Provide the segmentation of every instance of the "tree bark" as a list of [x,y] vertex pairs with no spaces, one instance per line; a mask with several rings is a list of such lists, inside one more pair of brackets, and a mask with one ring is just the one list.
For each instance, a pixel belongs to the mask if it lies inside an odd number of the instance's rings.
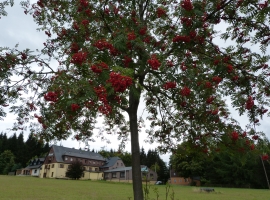
[[142,200],[144,199],[143,195],[142,180],[141,172],[140,159],[140,150],[139,141],[138,126],[137,113],[139,102],[140,97],[136,97],[130,91],[129,100],[130,105],[128,111],[130,123],[131,143],[132,163],[132,172],[133,188],[133,192],[134,200]]

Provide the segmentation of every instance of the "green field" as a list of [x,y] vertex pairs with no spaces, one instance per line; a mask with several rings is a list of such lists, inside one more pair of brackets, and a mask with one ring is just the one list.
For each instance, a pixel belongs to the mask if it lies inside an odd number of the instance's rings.
[[[43,179],[31,177],[4,176],[0,176],[0,199],[9,200],[76,200],[124,200],[133,199],[132,196],[132,185],[127,183],[118,183],[102,181],[83,181],[51,179]],[[175,200],[179,199],[180,200],[270,200],[270,190],[246,189],[218,188],[215,188],[215,192],[209,193],[199,192],[199,188],[187,186],[172,186],[175,194]],[[165,185],[159,185],[157,186],[153,185],[150,188],[150,200],[156,199],[153,189],[156,187],[160,195],[158,200],[165,200]],[[168,200],[172,198],[168,198]]]

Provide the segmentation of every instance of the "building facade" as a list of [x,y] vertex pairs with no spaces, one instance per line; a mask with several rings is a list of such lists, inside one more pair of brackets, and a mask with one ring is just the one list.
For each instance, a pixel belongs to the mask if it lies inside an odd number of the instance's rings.
[[103,172],[99,168],[105,164],[105,160],[100,154],[88,151],[85,151],[76,149],[53,145],[50,150],[46,157],[40,173],[40,178],[66,178],[66,172],[72,162],[77,161],[81,162],[84,167],[84,173],[82,179],[87,179],[96,180],[103,179]]

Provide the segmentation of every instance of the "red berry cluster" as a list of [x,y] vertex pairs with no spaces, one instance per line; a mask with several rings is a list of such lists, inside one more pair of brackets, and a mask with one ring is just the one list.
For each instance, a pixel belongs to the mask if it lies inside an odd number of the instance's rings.
[[158,60],[155,54],[154,53],[151,57],[151,59],[147,60],[148,64],[150,65],[153,70],[158,70],[158,68],[159,68],[161,64]]
[[208,104],[212,104],[213,101],[215,97],[211,96],[206,100],[207,105]]
[[94,46],[100,50],[104,50],[108,49],[111,55],[115,56],[119,54],[118,53],[117,49],[114,48],[112,44],[108,42],[104,39],[102,39],[97,41],[92,45]]
[[213,115],[217,115],[219,111],[218,109],[214,109],[216,110],[212,110],[211,113]]
[[147,27],[144,27],[140,29],[139,32],[140,35],[145,35],[147,31]]
[[228,73],[232,73],[233,71],[233,66],[231,65],[227,65],[227,71]]
[[268,160],[269,158],[270,157],[266,154],[265,154],[263,155],[262,156],[262,160]]
[[219,84],[223,79],[221,77],[215,76],[212,78],[213,82],[216,82],[214,83]]
[[181,23],[184,24],[189,27],[190,26],[192,25],[192,19],[187,17],[182,17],[181,19]]
[[156,12],[158,17],[159,18],[165,16],[166,16],[166,11],[162,8],[159,7],[159,9],[158,7]]
[[231,138],[234,142],[235,141],[238,140],[239,136],[239,135],[235,130],[233,133],[232,131]]
[[71,61],[71,63],[75,64],[82,65],[82,63],[86,61],[87,57],[87,53],[85,52],[79,52],[74,54],[73,55]]
[[85,7],[87,7],[89,2],[87,1],[89,0],[80,0],[80,6]]
[[128,38],[128,40],[131,40],[129,41],[134,40],[136,39],[136,36],[134,32],[129,33],[127,34]]
[[254,150],[255,149],[255,145],[253,144],[251,144],[250,147],[251,150]]
[[179,42],[186,42],[187,43],[191,41],[189,40],[191,40],[189,36],[182,36],[178,35],[174,37],[173,40],[174,43]]
[[191,91],[186,85],[180,92],[181,95],[184,96],[189,96],[191,92]]
[[21,54],[21,59],[23,60],[27,59],[27,55],[24,53]]
[[78,53],[78,52],[80,48],[77,43],[72,43],[70,49],[72,53]]
[[34,114],[34,117],[37,118],[38,122],[41,124],[43,124],[43,118],[42,117],[37,115],[38,114]]
[[183,0],[181,3],[181,7],[186,10],[189,11],[191,11],[193,8],[193,4],[192,6],[191,0]]
[[81,107],[77,104],[71,104],[71,109],[73,112],[79,109]]
[[252,135],[252,139],[256,140],[260,137],[258,135],[254,135],[253,137]]
[[35,103],[28,103],[29,107],[31,111],[36,111],[37,109],[34,104]]
[[86,26],[90,23],[89,20],[84,19],[84,21],[83,19],[81,23],[85,26]]
[[168,82],[164,84],[163,87],[165,90],[176,88],[176,82]]
[[91,69],[94,73],[98,73],[99,74],[100,72],[101,74],[104,69],[106,70],[109,69],[107,64],[103,62],[102,62],[100,63],[99,63],[95,65],[93,65],[90,67]]
[[191,31],[189,34],[191,38],[195,38],[197,34],[197,32],[195,31]]
[[56,101],[58,100],[58,96],[56,92],[53,92],[52,91],[48,92],[48,93],[44,95],[44,99],[47,101],[57,102]]
[[92,45],[94,46],[100,50],[110,49],[112,46],[112,44],[111,44],[104,39],[102,39],[97,41]]
[[254,105],[254,101],[252,96],[249,96],[247,101],[246,104],[246,109],[248,110],[252,109],[252,108]]
[[173,61],[169,60],[168,62],[167,60],[167,66],[169,67],[173,67],[174,65]]
[[43,0],[39,0],[38,2],[37,0],[37,4],[42,8],[44,7],[44,5],[42,1]]
[[96,95],[97,93],[98,98],[103,104],[104,105],[100,105],[98,108],[99,111],[104,114],[107,115],[112,111],[112,107],[108,104],[107,97],[107,95],[106,88],[102,86],[99,86],[94,88]]
[[128,77],[129,76],[124,76],[119,73],[113,72],[110,73],[110,78],[106,81],[110,83],[111,83],[112,87],[113,87],[115,92],[124,92],[127,88],[128,87],[132,84],[132,78]]
[[205,88],[210,88],[211,90],[212,86],[212,83],[208,81],[206,82],[205,83]]
[[124,60],[123,60],[125,68],[126,66],[127,68],[132,61],[132,59],[130,57],[126,56],[124,56]]

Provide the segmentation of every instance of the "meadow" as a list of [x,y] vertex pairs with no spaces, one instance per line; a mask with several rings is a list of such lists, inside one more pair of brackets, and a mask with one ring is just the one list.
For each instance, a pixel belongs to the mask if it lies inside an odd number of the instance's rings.
[[[132,200],[132,184],[106,181],[96,181],[86,180],[84,181],[76,180],[44,179],[32,177],[8,176],[0,176],[0,199],[5,200],[78,200]],[[206,192],[200,192],[200,187],[182,186],[171,186],[170,190],[170,194],[167,199],[182,200],[250,200],[270,200],[270,190],[248,189],[226,188],[214,188],[215,192],[208,193]],[[150,200],[157,200],[157,192],[159,195],[158,200],[166,200],[166,185],[150,185]],[[172,198],[172,189],[174,192],[174,198]]]

